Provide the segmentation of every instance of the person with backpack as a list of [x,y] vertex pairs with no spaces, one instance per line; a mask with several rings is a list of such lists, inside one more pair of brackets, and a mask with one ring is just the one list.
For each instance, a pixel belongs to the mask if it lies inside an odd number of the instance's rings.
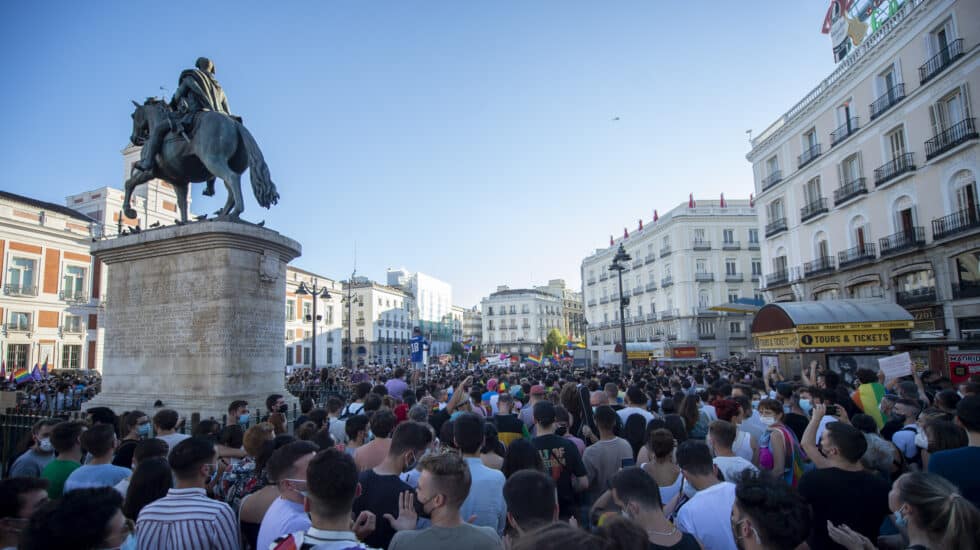
[[785,413],[782,405],[779,401],[772,399],[764,399],[759,403],[758,410],[763,424],[767,425],[767,431],[759,440],[759,464],[760,470],[767,470],[772,472],[774,476],[781,477],[791,486],[795,487],[804,472],[804,463],[808,459],[794,433],[782,423]]
[[902,453],[908,463],[916,465],[920,471],[922,468],[922,460],[921,455],[915,441],[920,429],[917,422],[920,411],[919,404],[915,401],[904,398],[897,401],[894,408],[895,414],[900,415],[904,420],[904,425],[891,436],[891,440]]

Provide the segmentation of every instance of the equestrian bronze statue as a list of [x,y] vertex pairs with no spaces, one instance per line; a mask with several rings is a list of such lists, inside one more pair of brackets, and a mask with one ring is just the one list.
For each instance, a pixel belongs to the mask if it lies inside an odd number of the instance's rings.
[[221,178],[228,191],[228,200],[217,213],[219,219],[238,220],[245,207],[241,189],[241,174],[248,169],[254,195],[259,205],[267,208],[277,203],[279,196],[261,151],[252,135],[243,125],[240,118],[230,114],[225,94],[214,76],[214,64],[206,58],[199,58],[195,68],[184,71],[180,76],[178,89],[170,103],[154,98],[148,99],[141,105],[134,101],[133,128],[130,140],[134,145],[143,147],[140,161],[134,165],[132,174],[125,184],[124,213],[128,218],[136,218],[137,214],[130,204],[132,193],[136,186],[157,178],[169,183],[175,188],[181,224],[188,221],[187,197],[191,183],[208,182],[204,195],[214,195],[214,178]]

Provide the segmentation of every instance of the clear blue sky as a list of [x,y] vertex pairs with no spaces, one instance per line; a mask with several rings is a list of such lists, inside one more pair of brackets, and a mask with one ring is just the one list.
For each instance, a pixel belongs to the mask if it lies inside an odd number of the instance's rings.
[[[246,183],[246,217],[302,242],[305,251],[296,265],[339,279],[351,272],[356,242],[358,273],[383,280],[385,267],[404,266],[451,282],[456,304],[471,306],[499,285],[524,286],[559,277],[578,287],[580,260],[624,228],[687,200],[689,191],[702,198],[746,198],[753,189],[745,129],[762,130],[833,70],[830,39],[819,32],[828,0],[584,2],[444,1],[50,2],[13,1],[0,3],[0,62],[5,74],[0,104],[0,188],[61,204],[69,194],[104,185],[121,186],[121,151],[130,135],[131,100],[174,91],[179,72],[201,55],[212,57],[233,112],[242,115],[263,150],[283,199],[269,212],[258,207]],[[221,185],[215,198],[203,198],[195,185],[195,212],[213,212],[226,200]]]

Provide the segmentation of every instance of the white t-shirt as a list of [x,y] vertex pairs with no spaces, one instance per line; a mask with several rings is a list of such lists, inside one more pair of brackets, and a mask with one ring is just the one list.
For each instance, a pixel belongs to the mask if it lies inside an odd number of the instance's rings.
[[735,482],[744,470],[750,470],[758,472],[758,469],[749,461],[739,456],[731,457],[720,457],[714,457],[713,462],[724,477],[726,481],[730,481]]
[[163,440],[168,444],[169,450],[173,450],[177,444],[184,440],[189,438],[190,436],[185,434],[177,433],[170,434],[157,436],[157,438]]
[[735,484],[728,482],[721,482],[698,492],[679,511],[677,516],[676,525],[681,531],[694,535],[703,545],[706,550],[737,550],[731,526],[731,515],[735,497]]
[[618,414],[623,424],[625,424],[630,416],[634,414],[639,414],[644,417],[647,423],[651,421],[655,418],[653,414],[646,410],[638,407],[626,407],[616,412]]
[[738,456],[743,458],[747,461],[751,462],[753,457],[752,441],[752,437],[747,431],[738,430],[737,435],[732,447],[733,452]]

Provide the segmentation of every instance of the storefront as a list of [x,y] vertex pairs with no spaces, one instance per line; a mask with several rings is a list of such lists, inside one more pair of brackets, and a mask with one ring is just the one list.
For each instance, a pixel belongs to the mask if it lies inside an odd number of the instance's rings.
[[902,351],[895,342],[907,340],[914,325],[913,315],[896,304],[885,302],[868,302],[853,300],[829,300],[825,301],[772,303],[761,308],[752,323],[753,350],[760,354],[760,362],[764,370],[779,369],[786,378],[802,373],[802,367],[814,360],[840,373],[846,382],[852,381],[856,370],[863,367],[878,371],[878,359]]

